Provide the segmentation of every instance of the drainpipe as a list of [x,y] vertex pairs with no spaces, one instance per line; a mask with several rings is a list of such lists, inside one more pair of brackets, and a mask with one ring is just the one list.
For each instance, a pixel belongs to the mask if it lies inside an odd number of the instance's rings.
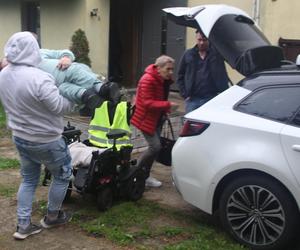
[[260,1],[258,0],[253,0],[253,18],[257,25],[259,25],[260,21]]

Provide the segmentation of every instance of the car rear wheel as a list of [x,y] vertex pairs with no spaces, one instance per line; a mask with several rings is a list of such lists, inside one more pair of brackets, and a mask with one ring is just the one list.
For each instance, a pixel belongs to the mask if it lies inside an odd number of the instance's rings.
[[270,178],[259,176],[246,176],[232,181],[225,189],[220,200],[220,214],[221,220],[225,228],[241,243],[249,246],[253,249],[259,249],[263,250],[270,249],[283,249],[295,235],[297,222],[299,217],[297,208],[294,201],[291,197],[287,190],[278,183]]

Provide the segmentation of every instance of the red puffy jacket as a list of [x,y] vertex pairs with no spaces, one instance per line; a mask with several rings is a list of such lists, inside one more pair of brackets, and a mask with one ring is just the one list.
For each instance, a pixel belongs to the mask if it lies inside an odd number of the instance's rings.
[[135,108],[135,111],[131,119],[131,123],[137,128],[142,131],[148,134],[153,135],[155,132],[160,118],[162,114],[170,111],[170,102],[165,99],[167,95],[165,92],[165,84],[170,84],[170,81],[165,81],[158,73],[155,65],[151,63],[146,69],[144,74],[139,81],[137,89]]

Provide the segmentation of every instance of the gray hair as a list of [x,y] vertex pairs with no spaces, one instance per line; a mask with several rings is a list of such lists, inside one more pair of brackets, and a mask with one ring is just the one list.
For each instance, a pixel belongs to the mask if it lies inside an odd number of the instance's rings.
[[172,58],[166,55],[162,55],[158,57],[155,61],[155,65],[159,67],[164,67],[167,63],[171,63],[174,64],[175,62],[176,61]]

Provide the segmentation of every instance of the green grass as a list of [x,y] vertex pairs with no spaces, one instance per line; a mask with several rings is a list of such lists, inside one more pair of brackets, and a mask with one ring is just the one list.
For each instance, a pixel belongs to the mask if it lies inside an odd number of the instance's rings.
[[0,170],[16,168],[18,168],[20,163],[19,162],[18,160],[14,159],[12,159],[0,157]]
[[47,210],[47,201],[41,200],[37,203],[39,204],[36,204],[37,208],[40,213],[41,214],[45,214]]
[[0,138],[1,138],[5,136],[10,136],[11,132],[11,131],[7,129],[6,122],[6,115],[3,107],[0,101]]
[[0,196],[9,197],[11,197],[15,195],[18,189],[18,187],[14,186],[8,186],[0,184]]
[[143,199],[135,203],[130,202],[126,202],[116,205],[106,212],[101,212],[97,211],[94,204],[88,204],[83,208],[75,212],[72,222],[87,232],[87,233],[96,237],[103,237],[119,245],[128,247],[131,249],[155,249],[178,250],[194,249],[201,250],[236,250],[247,249],[234,242],[225,233],[210,225],[200,218],[196,218],[183,212],[167,207],[163,207],[154,202],[148,201]]
[[6,116],[2,105],[0,102],[0,128],[4,128],[6,123]]
[[[0,170],[19,168],[19,161],[15,159],[11,159],[5,158],[0,157]],[[0,196],[9,197],[11,197],[15,195],[18,189],[18,187],[16,186],[10,186],[12,185],[0,183]]]
[[[158,205],[154,203],[148,203],[145,201],[142,203],[138,203],[135,205],[129,202],[126,202],[116,206],[104,213],[100,213],[94,209],[89,209],[81,210],[76,213],[74,217],[74,221],[78,224],[85,230],[89,233],[96,236],[104,236],[108,238],[108,239],[121,245],[126,245],[126,244],[134,242],[134,239],[140,235],[145,236],[151,235],[153,230],[150,230],[149,226],[147,222],[156,216],[156,213],[159,209]],[[132,232],[128,229],[136,226],[137,229]]]
[[163,249],[168,250],[221,250],[236,250],[247,249],[237,244],[232,242],[231,239],[228,239],[221,234],[210,228],[204,227],[202,227],[201,231],[199,230],[194,234],[192,239],[168,246],[167,246]]

